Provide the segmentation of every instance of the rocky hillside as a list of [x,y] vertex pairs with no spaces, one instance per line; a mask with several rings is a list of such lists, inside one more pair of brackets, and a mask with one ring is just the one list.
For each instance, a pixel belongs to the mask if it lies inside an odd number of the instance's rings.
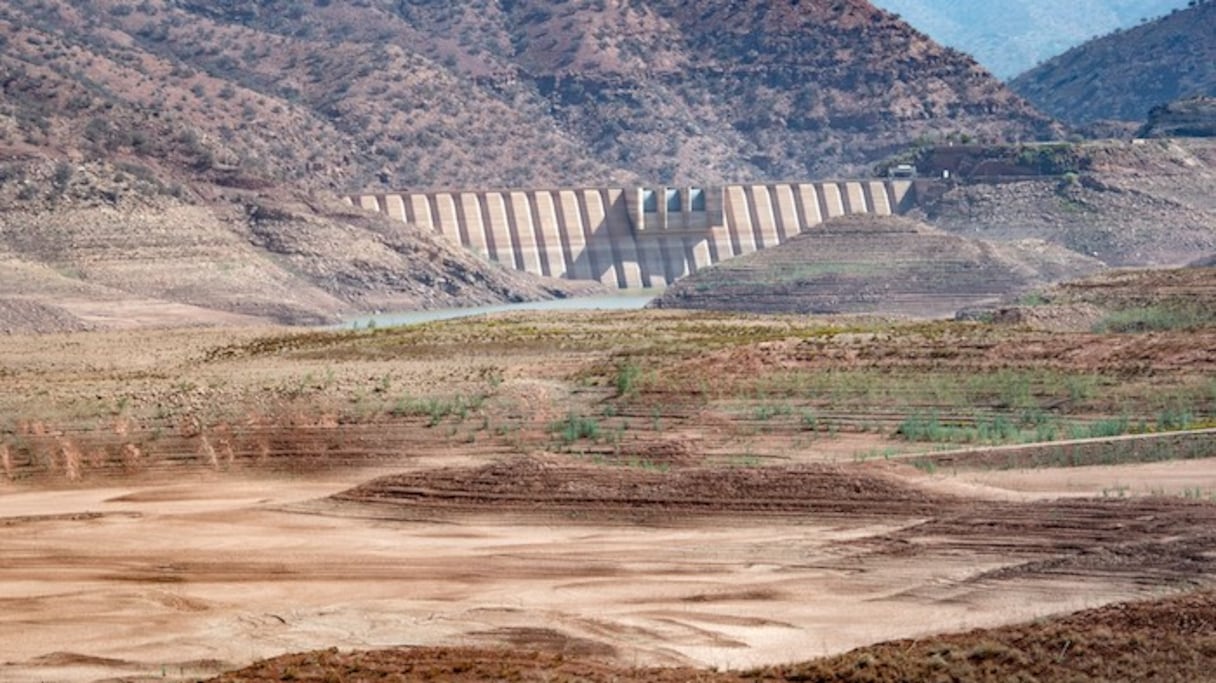
[[0,5],[0,257],[6,265],[0,291],[0,329],[53,329],[173,322],[270,320],[309,324],[358,310],[459,305],[561,294],[561,288],[497,269],[416,231],[345,208],[332,199],[341,191],[386,188],[587,185],[818,177],[857,171],[917,138],[955,133],[1017,139],[1056,135],[1059,129],[965,56],[943,48],[863,0],[818,0],[796,3],[591,0],[297,2],[293,0],[16,0]]
[[[758,311],[915,313],[938,316],[1000,300],[1041,284],[1060,281],[1109,266],[1204,265],[1216,258],[1216,139],[1180,138],[1029,145],[923,147],[906,159],[931,175],[948,168],[955,182],[918,184],[918,204],[908,216],[882,219],[861,215],[843,217],[812,229],[781,247],[728,261],[677,282],[658,301],[657,306]],[[1082,316],[1086,325],[1097,320]]]
[[1015,2],[959,2],[955,0],[874,0],[876,5],[900,15],[912,25],[939,42],[970,54],[1000,78],[1007,79],[1094,37],[1134,26],[1146,19],[1152,19],[1187,6],[1188,0],[1074,0],[1064,3],[1053,0],[1019,0]]
[[1150,111],[1147,123],[1139,132],[1140,137],[1216,137],[1216,97],[1207,97],[1199,96],[1168,103],[1154,108]]
[[538,279],[498,268],[411,226],[357,210],[332,198],[275,188],[258,193],[197,184],[167,187],[140,164],[24,160],[0,165],[0,274],[0,333],[160,325],[265,323],[316,324],[335,322],[343,315],[378,309],[419,309],[565,296],[586,286]]
[[1030,239],[1048,240],[1115,266],[1147,266],[1184,265],[1204,255],[1216,254],[1216,156],[1216,139],[1180,138],[1136,142],[1104,141],[1027,148],[1032,160],[1040,155],[1070,163],[1078,172],[1011,182],[970,182],[938,187],[936,193],[923,195],[919,215],[935,226],[957,234],[999,241]]
[[699,183],[832,175],[858,169],[919,137],[959,131],[997,138],[1037,138],[1059,132],[1047,120],[965,56],[939,46],[864,0],[817,0],[799,3],[590,0],[461,1],[444,3],[367,0],[351,3],[250,0],[206,3],[189,0],[16,0],[0,8],[6,139],[9,143],[84,155],[122,153],[161,160],[231,184],[266,178],[342,190],[386,187],[577,185],[638,180]]
[[1152,108],[1178,99],[1200,95],[1216,96],[1216,4],[1214,0],[1192,0],[1189,7],[1128,30],[1113,33],[1075,48],[1013,79],[1010,86],[1044,111],[1072,124],[1081,124],[1106,119],[1143,122]]
[[1037,240],[998,244],[956,236],[906,218],[857,215],[835,219],[801,234],[783,245],[733,259],[680,280],[654,302],[655,307],[798,313],[867,313],[950,316],[960,308],[993,302],[1049,282],[1093,272],[1103,267],[1101,262]]

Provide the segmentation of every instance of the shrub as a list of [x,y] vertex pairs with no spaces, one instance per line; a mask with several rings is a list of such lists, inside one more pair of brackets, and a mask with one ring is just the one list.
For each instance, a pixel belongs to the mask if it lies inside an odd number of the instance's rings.
[[563,420],[550,425],[550,431],[558,433],[563,444],[568,445],[581,439],[597,440],[600,435],[600,425],[594,418],[582,416],[571,413]]
[[1090,432],[1092,437],[1113,437],[1122,435],[1129,432],[1129,420],[1125,417],[1116,418],[1100,420],[1091,425]]
[[1161,411],[1157,421],[1158,429],[1162,431],[1174,431],[1185,430],[1191,427],[1194,422],[1194,418],[1192,414],[1189,410],[1182,409],[1175,407],[1169,407]]
[[630,361],[618,365],[615,384],[618,396],[634,395],[637,391],[636,383],[641,373],[640,368],[634,363]]
[[74,174],[74,168],[69,162],[60,162],[55,168],[53,173],[52,180],[54,188],[57,193],[62,194],[68,187]]
[[917,414],[906,417],[901,423],[896,433],[909,441],[919,441],[938,442],[946,440],[946,431],[935,414],[928,416]]

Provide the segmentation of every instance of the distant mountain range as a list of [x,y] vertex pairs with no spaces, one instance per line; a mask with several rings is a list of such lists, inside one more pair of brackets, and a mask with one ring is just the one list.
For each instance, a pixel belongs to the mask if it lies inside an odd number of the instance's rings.
[[1002,0],[989,2],[949,0],[874,0],[874,4],[898,14],[913,26],[943,44],[971,54],[985,67],[1001,79],[1009,79],[1087,40],[1187,6],[1188,0]]
[[1068,123],[1079,125],[1101,120],[1144,122],[1152,108],[1180,99],[1201,96],[1216,96],[1216,0],[1192,0],[1191,6],[1127,30],[1116,32],[1074,48],[1011,81],[1010,85],[1042,110]]

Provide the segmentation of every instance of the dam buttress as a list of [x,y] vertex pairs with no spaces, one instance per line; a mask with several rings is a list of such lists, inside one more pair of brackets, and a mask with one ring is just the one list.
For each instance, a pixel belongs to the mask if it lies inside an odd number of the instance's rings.
[[577,280],[592,280],[623,289],[663,287],[688,274],[724,260],[777,245],[829,219],[848,214],[892,215],[905,212],[916,198],[914,182],[903,178],[820,182],[689,187],[425,192],[350,195],[351,203],[434,232],[490,260],[515,269],[539,275]]

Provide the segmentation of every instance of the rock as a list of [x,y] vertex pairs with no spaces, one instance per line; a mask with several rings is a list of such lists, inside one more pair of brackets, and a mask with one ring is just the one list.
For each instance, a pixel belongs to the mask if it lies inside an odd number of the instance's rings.
[[1148,121],[1139,133],[1139,137],[1216,137],[1216,97],[1205,97],[1201,96],[1180,100],[1153,108],[1150,112]]

